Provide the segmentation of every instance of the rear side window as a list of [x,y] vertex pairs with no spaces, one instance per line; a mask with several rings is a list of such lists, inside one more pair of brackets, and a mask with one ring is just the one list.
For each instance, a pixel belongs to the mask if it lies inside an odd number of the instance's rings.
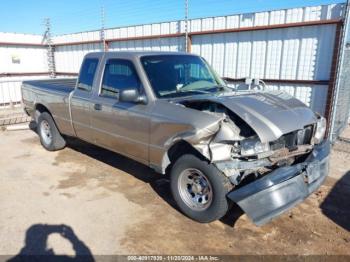
[[96,71],[98,64],[98,59],[96,58],[88,58],[84,60],[81,71],[79,77],[78,85],[78,89],[84,90],[87,91],[91,91],[92,89],[93,82]]
[[102,82],[101,95],[110,97],[115,98],[119,98],[119,91],[124,89],[135,88],[140,89],[141,84],[139,78],[133,65],[131,61],[118,59],[109,59],[106,64]]

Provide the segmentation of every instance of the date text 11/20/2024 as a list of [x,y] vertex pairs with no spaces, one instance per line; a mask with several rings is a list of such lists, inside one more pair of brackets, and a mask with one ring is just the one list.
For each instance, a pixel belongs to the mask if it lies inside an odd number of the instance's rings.
[[171,255],[167,256],[158,255],[152,256],[153,255],[148,255],[146,256],[128,256],[127,259],[129,261],[218,261],[221,259],[217,256],[204,255],[190,256],[175,256]]

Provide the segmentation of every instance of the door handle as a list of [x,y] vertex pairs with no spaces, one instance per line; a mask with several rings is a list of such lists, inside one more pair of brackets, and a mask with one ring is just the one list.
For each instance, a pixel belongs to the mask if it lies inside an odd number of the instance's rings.
[[94,104],[94,109],[99,111],[102,110],[102,105],[100,104]]

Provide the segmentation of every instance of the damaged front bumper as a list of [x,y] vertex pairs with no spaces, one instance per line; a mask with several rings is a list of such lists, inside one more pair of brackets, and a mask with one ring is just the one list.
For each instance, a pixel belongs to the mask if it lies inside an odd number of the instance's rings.
[[275,217],[285,212],[304,200],[312,193],[320,187],[328,174],[329,168],[329,161],[330,145],[329,141],[324,141],[323,143],[316,145],[308,157],[305,162],[290,166],[282,167],[259,179],[247,185],[233,191],[228,194],[228,198],[237,203],[256,225],[262,225],[268,222]]

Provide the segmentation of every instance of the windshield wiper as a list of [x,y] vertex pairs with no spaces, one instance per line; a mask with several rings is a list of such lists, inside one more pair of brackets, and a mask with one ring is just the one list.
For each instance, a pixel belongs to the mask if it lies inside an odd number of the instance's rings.
[[182,94],[189,93],[189,95],[194,94],[210,94],[214,93],[208,90],[215,89],[216,89],[216,92],[220,91],[224,91],[228,89],[227,87],[219,85],[217,85],[213,86],[204,88],[196,89],[186,89],[184,90],[180,89],[176,91],[168,92],[167,93],[162,95],[163,97],[167,97],[178,94]]
[[207,91],[193,90],[182,90],[184,91],[179,90],[181,91],[169,92],[167,93],[162,95],[163,98],[168,97],[177,97],[181,94],[182,95],[188,93],[188,95],[199,94],[206,94],[211,93]]
[[208,91],[209,90],[215,89],[217,91],[225,91],[226,89],[226,87],[218,85],[216,85],[214,86],[209,87],[198,89],[195,90],[197,91],[201,91],[207,93],[213,93]]

